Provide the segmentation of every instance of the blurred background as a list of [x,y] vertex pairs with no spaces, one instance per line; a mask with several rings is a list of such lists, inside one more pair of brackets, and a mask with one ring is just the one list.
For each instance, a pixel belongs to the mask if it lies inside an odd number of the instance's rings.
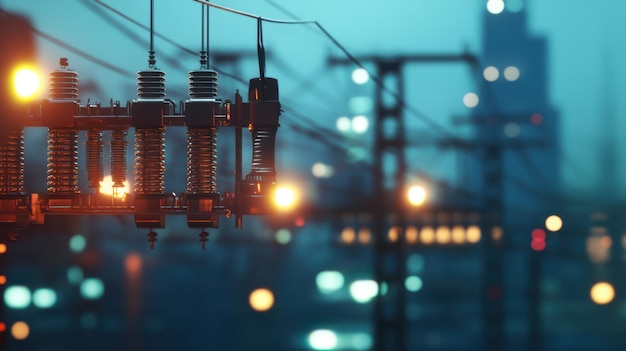
[[[626,163],[622,154],[626,85],[620,78],[626,74],[626,46],[617,45],[626,26],[622,18],[626,4],[618,0],[591,2],[556,0],[432,0],[354,1],[223,0],[217,4],[274,20],[315,19],[327,32],[311,24],[262,24],[268,76],[278,79],[282,111],[276,143],[277,182],[297,188],[298,206],[286,214],[244,217],[243,229],[236,229],[233,218],[222,218],[203,251],[196,230],[189,228],[183,216],[169,216],[152,251],[144,229],[137,229],[131,216],[52,216],[20,233],[18,241],[0,235],[1,350],[560,350],[624,350],[626,335],[621,326],[626,316],[624,267],[626,240],[624,205]],[[113,0],[18,1],[0,0],[2,10],[29,18],[36,44],[38,67],[44,75],[58,69],[59,58],[66,57],[79,76],[80,101],[128,101],[136,97],[136,73],[148,66],[150,2]],[[156,0],[154,6],[156,66],[166,72],[167,98],[178,101],[187,99],[187,72],[198,68],[202,39],[202,5],[193,1]],[[248,80],[258,76],[257,20],[213,8],[209,12],[209,64],[219,72],[219,98],[234,100],[236,90],[247,95]],[[46,192],[46,128],[25,128],[25,189],[30,193]],[[186,138],[184,128],[169,127],[165,135],[166,192],[186,191]],[[218,128],[218,191],[234,192],[234,131]],[[250,164],[250,138],[244,130],[244,169]],[[80,135],[79,169],[84,167],[84,134]],[[132,179],[132,141],[128,149],[128,179]],[[87,177],[81,172],[78,182],[86,189]]]

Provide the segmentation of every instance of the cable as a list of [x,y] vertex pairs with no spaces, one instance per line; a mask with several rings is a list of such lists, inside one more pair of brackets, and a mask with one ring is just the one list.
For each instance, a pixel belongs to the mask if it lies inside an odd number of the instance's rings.
[[[348,59],[360,68],[369,72],[361,62],[354,56],[318,22],[314,20],[283,20],[271,19],[229,8],[202,0],[192,0],[228,12],[266,22],[280,24],[313,24],[338,48],[339,48]],[[420,111],[413,107],[407,104],[405,100],[394,91],[387,88],[379,77],[369,73],[371,78],[379,88],[394,97],[404,109],[412,114],[438,132],[452,138],[456,138],[444,126],[436,122]]]

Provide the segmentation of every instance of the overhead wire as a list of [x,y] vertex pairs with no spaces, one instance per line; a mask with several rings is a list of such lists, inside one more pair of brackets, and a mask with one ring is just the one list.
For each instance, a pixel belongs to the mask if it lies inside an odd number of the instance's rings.
[[265,22],[279,24],[310,24],[314,25],[355,65],[369,73],[370,77],[381,90],[391,95],[401,106],[405,110],[409,112],[426,124],[441,134],[451,138],[457,138],[449,130],[442,125],[436,122],[425,114],[407,103],[403,97],[399,96],[398,92],[396,92],[388,88],[379,77],[369,72],[363,63],[352,54],[329,32],[316,20],[283,20],[273,19],[252,14],[223,6],[203,0],[192,0],[230,13],[231,13]]

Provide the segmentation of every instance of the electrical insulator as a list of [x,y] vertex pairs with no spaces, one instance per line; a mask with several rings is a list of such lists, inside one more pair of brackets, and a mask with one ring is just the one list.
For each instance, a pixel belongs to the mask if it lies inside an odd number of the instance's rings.
[[187,103],[188,108],[199,104],[209,108],[204,109],[202,116],[194,116],[188,114],[190,119],[197,117],[197,121],[187,128],[187,153],[188,157],[187,176],[187,193],[192,194],[207,194],[216,192],[217,157],[216,148],[216,127],[211,112],[216,102],[217,94],[217,72],[204,68],[189,72],[189,94],[191,99]]
[[[279,110],[273,109],[265,109],[261,108],[255,109],[252,107],[249,128],[252,135],[253,143],[251,172],[246,176],[246,180],[254,182],[267,182],[272,183],[276,181],[275,162],[275,139],[278,126],[278,118]],[[278,102],[278,83],[276,79],[270,78],[256,78],[250,80],[249,99],[251,106],[254,106],[254,102]]]
[[126,137],[126,131],[122,129],[118,128],[111,131],[110,149],[111,171],[111,175],[114,188],[123,188],[126,180],[126,152],[127,144]]
[[[218,226],[218,216],[214,215],[214,210],[219,201],[219,195],[216,184],[217,166],[217,144],[216,137],[218,124],[216,117],[220,109],[220,103],[217,99],[218,88],[217,77],[217,72],[208,69],[206,52],[201,50],[200,61],[200,69],[191,71],[188,76],[189,84],[189,93],[190,99],[185,102],[185,120],[187,127],[187,206],[193,213],[187,214],[187,222],[190,227],[201,228],[204,234],[204,228]],[[201,238],[207,238],[201,234]]]
[[102,132],[96,129],[90,129],[87,133],[87,140],[85,141],[86,153],[86,163],[88,184],[90,188],[99,188],[99,184],[103,177],[103,166],[102,162],[103,156],[103,149],[104,145]]
[[48,137],[48,171],[47,192],[55,194],[72,194],[79,193],[78,182],[78,155],[77,130],[73,128],[73,108],[78,99],[78,77],[77,73],[68,68],[68,62],[66,58],[61,58],[60,63],[61,67],[56,71],[50,73],[49,100],[51,106],[55,106],[50,117],[58,120],[57,126],[49,128]]
[[23,193],[24,177],[24,134],[22,130],[10,130],[5,132],[5,137],[1,138],[0,143],[0,195],[11,195]]
[[134,150],[135,162],[134,166],[135,220],[137,227],[146,228],[163,228],[165,224],[165,217],[160,211],[162,202],[164,198],[165,146],[165,137],[164,112],[171,104],[165,101],[165,73],[155,67],[154,51],[150,51],[148,69],[137,72],[138,88],[138,98],[132,103],[131,116],[131,124],[135,128],[134,141]]
[[135,193],[141,195],[162,194],[164,190],[164,173],[165,169],[164,162],[164,132],[163,128],[153,129],[145,128],[135,130]]

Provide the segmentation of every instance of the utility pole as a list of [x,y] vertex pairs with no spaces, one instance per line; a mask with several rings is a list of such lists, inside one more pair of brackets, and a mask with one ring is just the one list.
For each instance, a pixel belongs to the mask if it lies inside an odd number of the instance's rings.
[[[403,68],[407,63],[420,63],[463,62],[472,64],[477,61],[475,56],[466,53],[460,54],[402,55],[388,58],[376,56],[359,57],[359,62],[371,62],[375,64],[378,82],[375,93],[374,139],[374,149],[373,153],[374,163],[373,170],[374,192],[370,207],[373,213],[374,237],[374,272],[379,288],[375,301],[374,314],[374,350],[380,351],[387,350],[401,351],[408,350],[407,343],[406,302],[407,298],[404,283],[406,276],[406,242],[404,235],[406,220],[402,206],[405,195],[405,180],[407,171],[404,111],[405,110]],[[346,59],[330,58],[330,64],[341,65],[354,64]],[[388,230],[393,227],[402,228],[392,241],[387,235]],[[388,91],[396,91],[396,97],[390,103],[383,98]],[[383,158],[390,164],[396,165],[393,170],[385,169]],[[381,82],[394,81],[395,87],[384,87]],[[386,295],[381,288],[387,286]]]

